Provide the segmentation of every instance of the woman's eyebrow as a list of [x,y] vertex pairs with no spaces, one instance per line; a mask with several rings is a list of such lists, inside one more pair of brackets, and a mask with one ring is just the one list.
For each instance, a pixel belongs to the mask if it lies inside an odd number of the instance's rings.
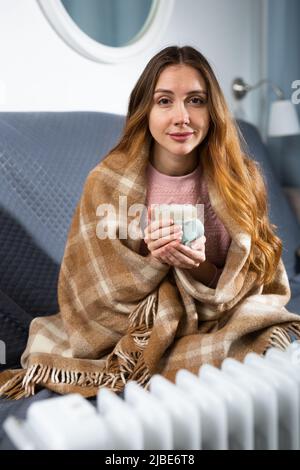
[[[203,94],[207,95],[207,92],[204,90],[199,89],[197,90],[193,90],[187,93],[187,95],[196,94]],[[174,95],[174,92],[170,90],[164,89],[158,89],[156,90],[155,90],[154,94],[159,93],[166,93]]]

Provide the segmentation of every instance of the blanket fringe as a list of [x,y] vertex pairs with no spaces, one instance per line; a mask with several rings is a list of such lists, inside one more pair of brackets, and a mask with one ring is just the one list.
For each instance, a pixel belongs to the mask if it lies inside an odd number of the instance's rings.
[[156,308],[157,294],[153,293],[149,295],[141,302],[138,305],[129,316],[129,325],[133,328],[138,328],[143,327],[148,330],[153,326],[156,315]]
[[151,376],[148,368],[144,361],[143,351],[147,346],[151,333],[151,329],[154,323],[157,309],[156,308],[157,296],[154,292],[141,302],[133,312],[129,315],[129,324],[128,335],[132,338],[134,345],[134,350],[131,350],[130,353],[124,351],[120,342],[107,359],[106,367],[107,371],[112,369],[115,356],[121,358],[121,363],[117,364],[116,376],[117,384],[120,384],[120,377],[122,381],[120,390],[123,389],[128,380],[134,380],[141,385],[146,386],[149,381]]
[[125,384],[129,372],[121,366],[120,371],[118,374],[102,372],[80,372],[72,370],[59,369],[39,364],[34,364],[27,369],[21,372],[16,376],[6,382],[0,389],[0,396],[6,397],[12,399],[17,399],[34,395],[37,383],[43,383],[43,385],[51,384],[66,384],[74,386],[87,387],[94,387],[99,388],[104,387],[108,387],[113,391],[121,391]]
[[[118,345],[108,358],[107,366],[107,370],[98,372],[81,372],[74,370],[58,369],[58,368],[40,364],[33,364],[26,370],[21,371],[5,383],[0,388],[0,395],[14,400],[34,395],[36,384],[59,383],[73,385],[77,385],[81,387],[93,387],[98,388],[107,387],[116,392],[122,391],[128,380],[134,380],[146,389],[148,388],[151,375],[147,366],[144,361],[143,353],[144,343],[140,345],[140,349],[129,353],[125,351]],[[290,333],[300,340],[300,325],[295,322],[284,327],[275,327],[272,332],[265,351],[271,347],[275,347],[285,350],[291,342]],[[121,360],[114,364],[113,358],[117,356]],[[144,338],[145,345],[148,341],[149,335]],[[155,303],[151,303],[152,307]]]
[[[134,380],[147,390],[151,376],[148,368],[144,361],[142,350],[136,351],[130,353],[123,351],[119,345],[112,353],[110,359],[116,356],[121,359],[120,363],[113,365],[113,362],[108,361],[107,370],[99,372],[81,372],[74,370],[58,369],[58,368],[40,364],[33,364],[26,370],[21,371],[5,383],[0,388],[0,395],[14,400],[34,395],[36,384],[59,383],[73,385],[77,385],[83,387],[97,387],[95,388],[109,387],[112,391],[117,392],[122,391],[128,380]],[[275,347],[285,350],[291,342],[290,333],[300,340],[300,325],[294,323],[284,327],[275,327],[270,337],[265,351],[271,347]],[[116,368],[115,372],[111,372],[108,364]]]
[[284,351],[291,343],[291,339],[289,333],[293,334],[300,341],[300,325],[296,323],[292,323],[287,326],[283,327],[275,327],[270,337],[267,345],[263,354],[271,347],[276,347]]
[[26,396],[25,390],[22,385],[26,372],[27,371],[23,370],[10,379],[0,387],[0,397],[4,396],[8,398],[17,400]]
[[149,370],[143,359],[143,351],[148,343],[151,332],[151,328],[154,322],[156,310],[156,294],[151,294],[143,301],[138,306],[129,316],[129,329],[127,333],[134,343],[135,350],[129,352],[122,349],[121,343],[119,343],[108,357],[104,371],[96,372],[80,372],[76,370],[61,369],[38,363],[33,364],[28,368],[6,382],[0,389],[0,396],[5,396],[13,399],[17,399],[34,395],[35,391],[36,385],[40,383],[46,385],[50,383],[55,384],[66,384],[71,386],[90,387],[100,388],[104,387],[108,387],[114,392],[122,391],[128,380],[135,380],[141,385],[146,385],[150,378]]

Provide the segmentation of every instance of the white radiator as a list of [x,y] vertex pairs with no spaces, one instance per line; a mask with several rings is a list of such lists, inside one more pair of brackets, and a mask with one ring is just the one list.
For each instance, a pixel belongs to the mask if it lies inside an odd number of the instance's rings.
[[148,392],[133,381],[126,385],[123,399],[108,389],[100,389],[97,398],[97,408],[79,394],[72,394],[33,403],[28,409],[26,420],[21,421],[11,416],[4,421],[4,429],[18,449],[91,449],[138,450],[142,449],[161,450],[236,449],[300,449],[300,341],[295,341],[285,352],[274,348],[270,349],[264,357],[250,352],[242,363],[230,358],[225,359],[220,369],[207,365],[201,366],[198,377],[185,370],[181,370],[177,373],[175,385],[159,375],[152,376]]

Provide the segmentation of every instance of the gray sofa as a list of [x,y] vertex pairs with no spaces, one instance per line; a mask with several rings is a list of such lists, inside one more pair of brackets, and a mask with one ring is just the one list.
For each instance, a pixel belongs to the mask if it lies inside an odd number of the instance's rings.
[[[1,112],[0,117],[0,325],[0,339],[6,343],[6,364],[0,364],[1,369],[19,367],[19,358],[25,347],[30,322],[35,316],[48,315],[58,311],[57,296],[57,279],[71,218],[80,195],[88,172],[103,158],[116,142],[123,126],[124,116],[93,112],[40,112],[14,113]],[[239,126],[248,144],[251,156],[261,163],[266,179],[269,193],[271,221],[277,226],[284,245],[283,258],[291,285],[292,297],[287,307],[291,312],[300,313],[300,261],[296,254],[300,244],[300,227],[271,167],[266,149],[253,125],[240,121]],[[15,402],[0,399],[0,423],[10,413],[23,417],[31,401],[52,395],[44,389],[35,397]],[[8,442],[0,440],[0,448],[7,448]],[[4,435],[1,427],[0,438]]]

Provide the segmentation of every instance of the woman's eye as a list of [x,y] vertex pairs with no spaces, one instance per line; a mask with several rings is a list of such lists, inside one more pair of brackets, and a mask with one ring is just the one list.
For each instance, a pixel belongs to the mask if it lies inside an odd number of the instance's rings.
[[170,99],[165,98],[161,98],[158,102],[158,104],[160,104],[164,105],[168,104],[169,100]]
[[192,98],[191,99],[192,103],[195,104],[205,104],[205,100],[199,97],[194,97]]
[[[188,101],[195,105],[201,105],[206,103],[206,102],[203,98],[197,97],[193,97]],[[161,98],[158,100],[158,104],[163,106],[166,105],[170,104],[170,99],[166,98]]]

